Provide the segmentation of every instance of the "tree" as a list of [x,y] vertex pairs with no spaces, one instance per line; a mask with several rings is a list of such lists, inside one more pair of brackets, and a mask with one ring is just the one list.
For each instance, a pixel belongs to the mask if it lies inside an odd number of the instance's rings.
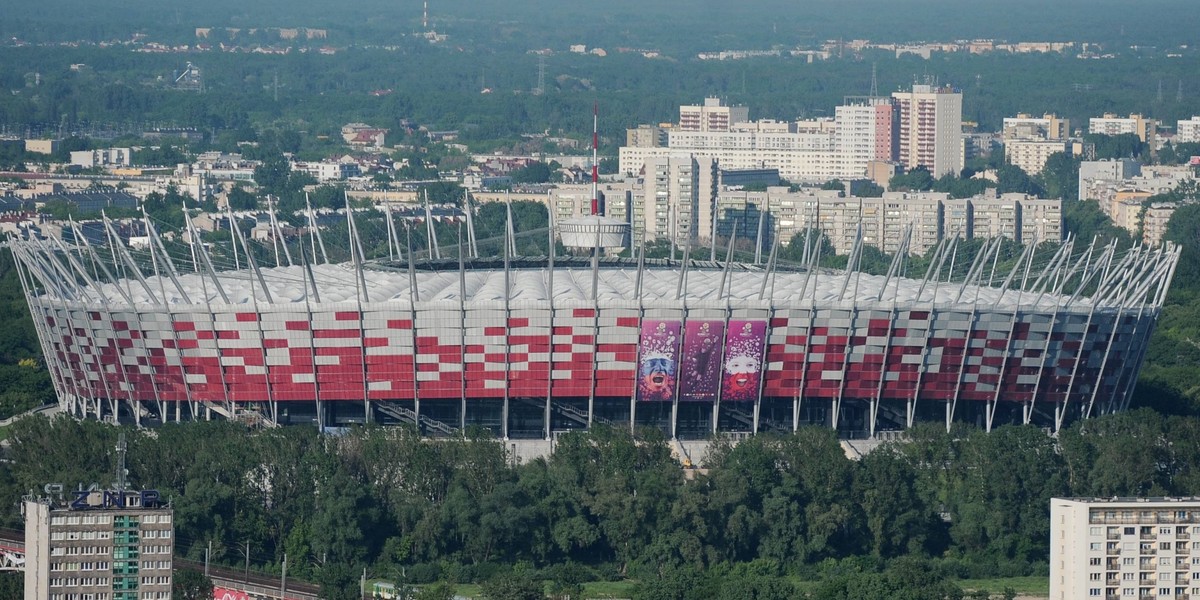
[[1078,198],[1078,177],[1081,159],[1070,154],[1061,152],[1050,155],[1042,171],[1039,175],[1041,186],[1044,190],[1047,198],[1057,198],[1067,200]]
[[482,584],[480,590],[482,596],[488,600],[542,600],[545,596],[542,582],[525,573],[507,573],[491,578]]
[[533,161],[527,165],[511,172],[511,175],[513,183],[524,184],[545,183],[549,181],[552,173],[550,167],[546,163],[538,161]]
[[204,573],[196,570],[184,568],[177,568],[174,573],[172,580],[172,597],[181,600],[211,600],[213,596],[213,583]]
[[242,211],[253,210],[257,208],[257,198],[252,194],[246,191],[240,186],[235,186],[227,193],[227,201],[230,208],[235,211]]
[[905,173],[900,173],[892,177],[889,182],[888,189],[895,191],[927,191],[933,188],[935,181],[928,169],[922,166],[919,166]]

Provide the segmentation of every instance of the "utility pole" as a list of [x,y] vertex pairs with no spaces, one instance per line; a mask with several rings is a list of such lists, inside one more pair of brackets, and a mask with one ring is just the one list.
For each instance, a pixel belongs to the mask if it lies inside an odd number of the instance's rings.
[[245,544],[245,550],[244,554],[245,558],[244,585],[248,585],[249,554],[250,550],[250,544],[248,539]]
[[210,558],[212,547],[212,542],[213,541],[209,540],[205,553],[205,563],[204,574],[206,578],[209,576],[209,568]]
[[283,556],[282,569],[281,579],[280,598],[286,598],[286,594],[287,570],[287,555],[285,552]]

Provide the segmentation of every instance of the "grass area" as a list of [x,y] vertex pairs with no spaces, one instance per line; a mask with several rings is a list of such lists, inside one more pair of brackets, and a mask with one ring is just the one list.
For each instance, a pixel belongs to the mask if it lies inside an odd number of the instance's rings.
[[[589,582],[584,584],[586,599],[608,599],[629,598],[632,593],[632,589],[635,584],[632,580],[611,582],[606,581],[598,582]],[[456,594],[470,598],[478,598],[480,593],[480,586],[476,584],[458,584],[455,588]]]
[[597,582],[591,582],[584,584],[585,592],[588,598],[629,598],[632,594],[632,589],[636,582],[628,580],[612,582],[607,581]]
[[987,590],[993,593],[1002,592],[1005,588],[1010,587],[1019,594],[1038,596],[1049,596],[1049,578],[1045,576],[1030,576],[1028,577],[994,578],[984,579],[966,579],[955,582],[965,590]]

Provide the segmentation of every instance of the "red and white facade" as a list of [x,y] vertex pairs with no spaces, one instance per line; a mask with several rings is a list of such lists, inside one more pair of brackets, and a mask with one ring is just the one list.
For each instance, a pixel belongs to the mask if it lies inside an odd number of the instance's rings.
[[397,418],[455,428],[481,422],[505,436],[551,435],[555,429],[600,421],[658,426],[680,437],[714,431],[786,430],[810,421],[860,433],[905,426],[926,417],[1051,423],[1123,409],[1127,404],[1177,258],[1175,250],[1062,249],[1045,265],[1035,265],[1031,252],[1004,278],[984,252],[969,266],[959,263],[954,283],[946,282],[954,261],[949,244],[937,249],[944,259],[922,279],[843,272],[787,272],[748,265],[708,268],[609,262],[604,268],[556,267],[402,269],[332,265],[184,274],[107,283],[85,282],[64,252],[45,252],[27,242],[14,242],[31,310],[61,404],[74,414],[141,419],[203,418],[214,411],[231,415],[248,406],[276,421],[311,420],[323,425]]

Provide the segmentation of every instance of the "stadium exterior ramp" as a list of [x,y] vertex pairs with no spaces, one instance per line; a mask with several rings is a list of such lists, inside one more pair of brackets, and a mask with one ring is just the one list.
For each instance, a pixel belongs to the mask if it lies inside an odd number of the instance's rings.
[[[1048,250],[1029,247],[998,274],[1000,242],[987,242],[968,261],[954,238],[939,245],[924,275],[905,276],[901,251],[885,275],[817,269],[815,251],[796,266],[779,265],[774,249],[765,265],[726,262],[572,257],[515,258],[477,258],[367,261],[351,241],[352,260],[338,264],[287,263],[260,267],[252,258],[239,269],[217,269],[201,245],[194,260],[170,256],[151,229],[154,244],[141,252],[47,239],[10,240],[61,408],[79,416],[147,422],[255,414],[272,423],[315,423],[324,428],[371,421],[413,423],[428,435],[444,435],[477,424],[507,438],[550,439],[560,431],[601,423],[658,427],[677,440],[793,429],[805,423],[824,423],[848,437],[874,437],[879,431],[903,429],[918,420],[970,421],[987,427],[1006,422],[1037,423],[1057,430],[1070,420],[1126,409],[1179,254],[1176,247],[1128,249],[1066,242]],[[850,258],[852,268],[861,258],[861,241]]]

